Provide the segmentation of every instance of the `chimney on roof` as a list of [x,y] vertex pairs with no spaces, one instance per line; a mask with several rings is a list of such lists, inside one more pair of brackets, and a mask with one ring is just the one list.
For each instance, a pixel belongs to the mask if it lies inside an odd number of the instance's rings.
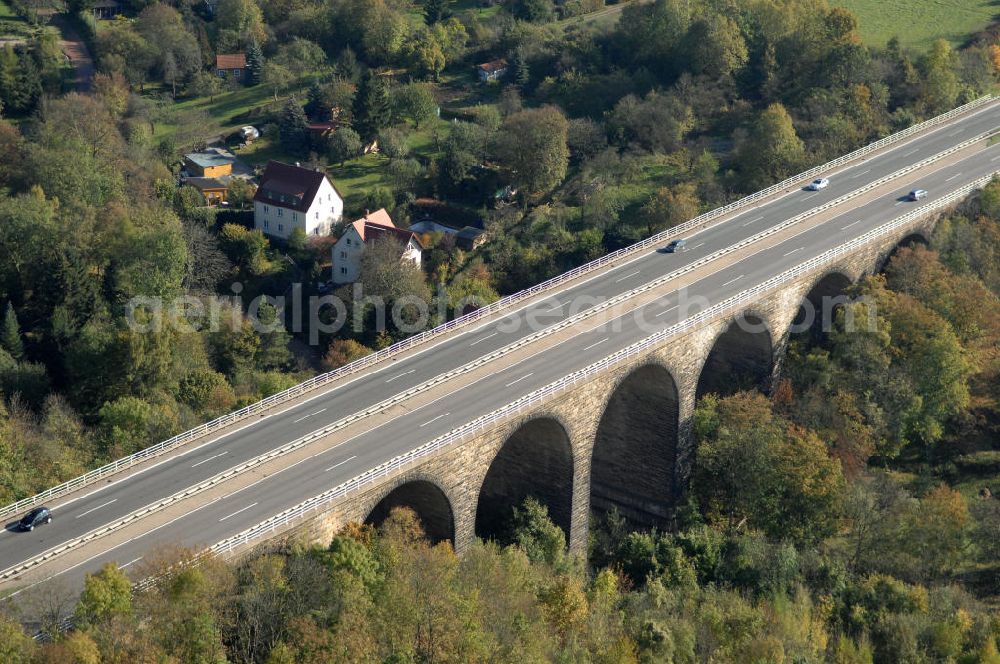
[[364,217],[367,222],[370,212],[370,210],[366,208]]

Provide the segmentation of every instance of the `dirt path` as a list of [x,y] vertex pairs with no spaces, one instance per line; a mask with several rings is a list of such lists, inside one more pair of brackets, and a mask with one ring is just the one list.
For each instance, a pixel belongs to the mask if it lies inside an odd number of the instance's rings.
[[50,20],[51,24],[57,27],[60,33],[60,47],[62,51],[70,61],[75,70],[74,87],[78,92],[89,92],[94,72],[94,63],[86,44],[76,30],[62,14],[53,14]]

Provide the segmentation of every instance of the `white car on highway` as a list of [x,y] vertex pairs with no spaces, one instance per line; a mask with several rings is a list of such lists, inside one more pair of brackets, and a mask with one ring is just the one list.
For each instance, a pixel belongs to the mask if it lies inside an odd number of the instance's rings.
[[825,178],[820,178],[813,181],[808,185],[807,189],[814,191],[818,191],[827,187],[830,183],[829,179]]

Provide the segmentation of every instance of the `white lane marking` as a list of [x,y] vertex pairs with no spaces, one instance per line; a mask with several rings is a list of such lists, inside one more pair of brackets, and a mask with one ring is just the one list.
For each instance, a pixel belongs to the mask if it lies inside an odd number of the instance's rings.
[[615,283],[618,283],[625,280],[637,275],[641,272],[637,270],[616,280]]
[[903,204],[903,201],[896,201],[898,202],[894,203],[894,207]]
[[227,450],[203,460],[196,463],[191,466],[193,468],[225,455],[230,452]]
[[533,375],[533,372],[525,375],[505,385],[505,387],[509,387]]
[[597,342],[583,348],[584,351],[591,349],[609,340],[609,339],[610,338],[606,337],[605,338]]
[[945,182],[948,182],[960,176],[962,173],[960,172],[946,179]]
[[678,308],[679,305],[675,305],[671,307],[656,315],[655,317],[659,317],[664,315]]
[[302,421],[308,418],[321,413],[327,410],[328,409],[324,408],[312,413],[311,413],[298,419],[293,421],[293,423],[297,423]]
[[692,250],[702,246],[706,243],[703,242],[698,244],[693,247],[692,246]]
[[451,413],[444,413],[418,426],[421,428],[430,424],[450,414]]
[[961,128],[947,134],[948,138],[949,137],[955,136],[962,132]]
[[122,565],[120,565],[118,569],[121,570],[126,568],[138,561],[142,560],[143,556],[139,556],[141,557],[136,558],[129,562]]
[[917,152],[919,152],[920,148],[917,148],[908,152],[903,155],[904,157],[909,156],[916,153]]
[[853,176],[850,177],[853,179],[860,177],[868,173],[873,169],[870,168]]
[[219,519],[220,522],[225,520],[233,516],[235,516],[256,506],[259,502],[255,502],[239,510]]
[[498,335],[499,331],[494,333],[489,335],[470,344],[470,346],[474,346],[486,340]]
[[761,220],[764,219],[764,216],[759,216],[741,225],[744,227],[749,226],[749,225]]
[[863,220],[857,220],[853,222],[852,222],[841,228],[841,230],[846,230],[846,229],[859,223]]
[[803,199],[803,200],[807,200],[817,196],[819,195],[819,192],[817,192],[810,195],[805,196]]
[[111,504],[117,501],[119,499],[115,498],[100,505],[90,509],[76,516],[75,518],[78,519],[88,514]]
[[999,160],[1000,160],[1000,156],[998,156],[990,159],[991,163],[992,162]]
[[356,458],[356,454],[328,468],[326,468],[324,472],[327,472],[338,467],[343,465]]
[[568,303],[563,302],[565,303],[560,304],[557,306],[553,306],[545,311],[544,313],[551,313],[560,310],[565,307]]
[[743,278],[746,275],[739,275],[739,276],[729,281],[725,282],[722,286],[726,286],[736,282],[737,281]]
[[385,382],[388,383],[393,381],[397,379],[413,373],[415,373],[415,369],[409,371],[401,373],[386,380]]
[[798,248],[790,251],[784,254],[785,258],[786,257],[803,249],[804,249],[804,247],[800,247]]

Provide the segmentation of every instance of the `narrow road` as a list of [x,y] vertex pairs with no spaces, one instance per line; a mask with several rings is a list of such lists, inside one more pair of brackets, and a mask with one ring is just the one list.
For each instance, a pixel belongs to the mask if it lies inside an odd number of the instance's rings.
[[75,71],[74,86],[78,92],[90,92],[94,71],[94,62],[87,46],[78,32],[66,18],[63,14],[52,14],[50,23],[58,28],[60,32],[60,47],[62,51],[70,61]]

